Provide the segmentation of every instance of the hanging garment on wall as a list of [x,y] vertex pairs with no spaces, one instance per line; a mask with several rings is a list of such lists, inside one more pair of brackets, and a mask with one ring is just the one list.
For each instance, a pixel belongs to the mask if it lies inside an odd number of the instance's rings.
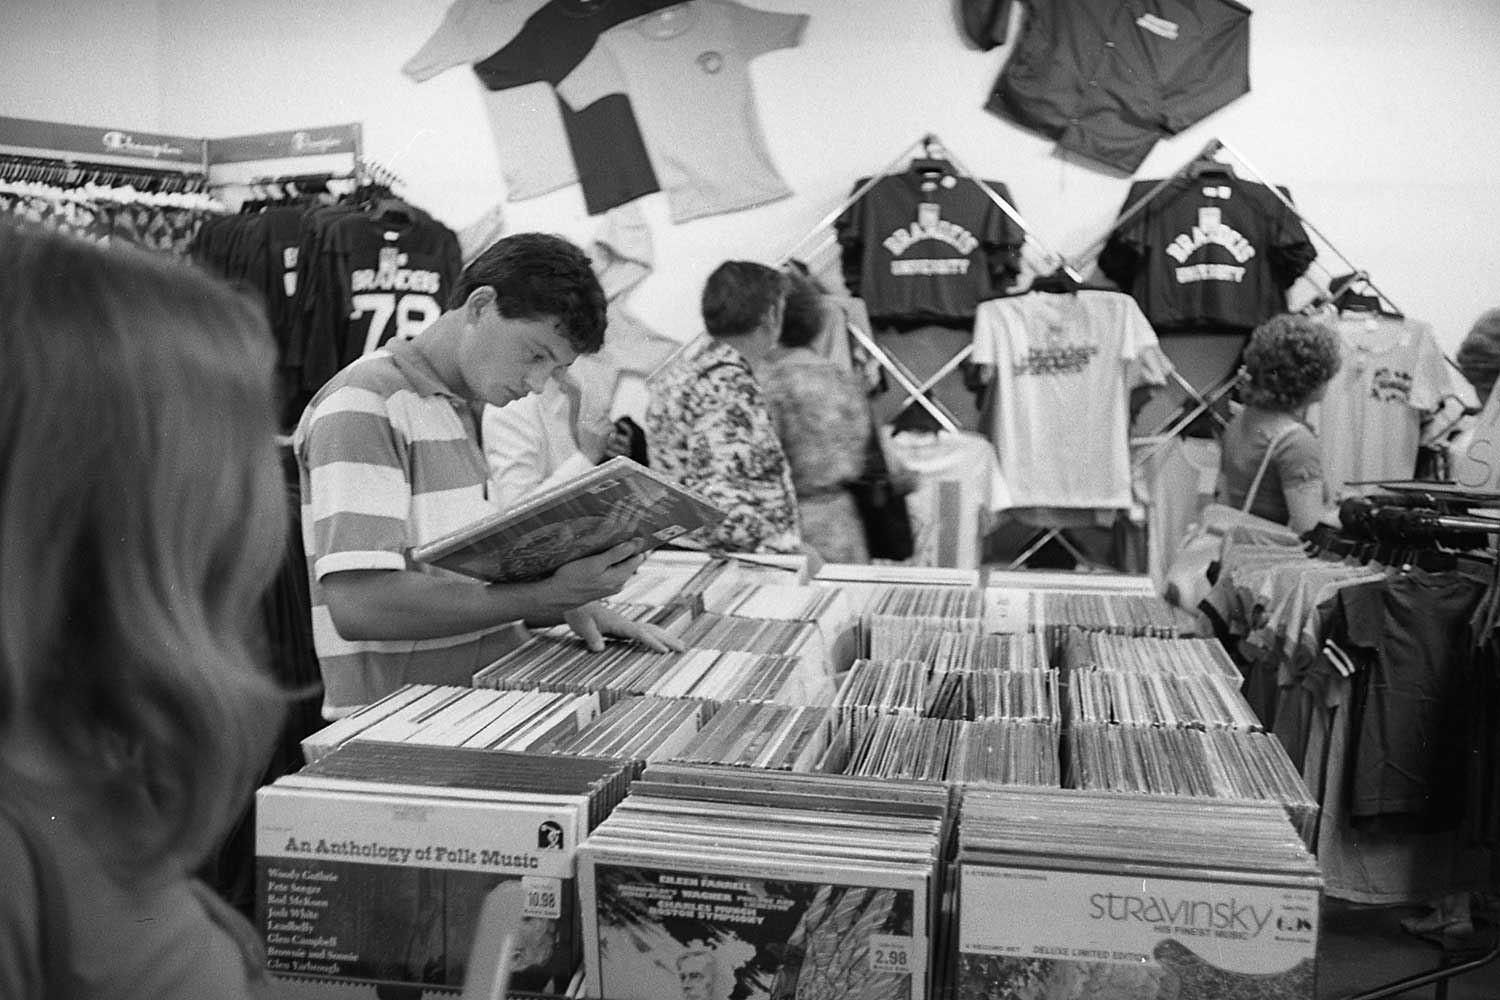
[[324,214],[321,227],[313,223],[311,240],[299,247],[299,254],[311,253],[300,313],[300,367],[302,388],[314,391],[347,364],[394,338],[410,339],[441,315],[461,268],[458,239],[455,233],[422,211],[404,203],[383,204],[378,201],[366,211],[358,208]]
[[[1177,177],[1111,236],[1099,255],[1099,268],[1122,289],[1130,293],[1160,334],[1178,330],[1206,333],[1214,330],[1243,333],[1273,315],[1287,311],[1286,292],[1317,255],[1297,215],[1265,186],[1225,172],[1200,177]],[[1134,205],[1160,182],[1148,179],[1133,183],[1121,211]],[[1289,191],[1279,188],[1289,201]]]
[[599,32],[626,19],[666,6],[674,0],[631,0],[604,5],[583,3],[578,0],[455,0],[438,29],[402,67],[408,77],[420,83],[461,64],[475,66],[483,102],[498,152],[509,201],[538,197],[574,183],[581,183],[587,209],[594,214],[659,189],[627,98],[617,95],[576,113],[558,98],[553,88],[592,47]]
[[983,436],[970,432],[893,431],[890,427],[881,427],[881,439],[894,472],[916,475],[918,486],[905,497],[914,539],[914,551],[909,561],[910,565],[975,568],[982,564],[983,540],[993,521],[993,512],[1009,505],[1009,493],[992,446]]
[[1074,293],[1034,292],[982,302],[975,319],[973,363],[993,367],[993,390],[988,427],[1015,507],[1123,509],[1132,505],[1128,435],[1130,390],[1141,385],[1164,385],[1171,369],[1147,320],[1131,298],[1116,292],[1084,289]]
[[[675,0],[613,0],[609,4],[590,0],[552,0],[531,16],[509,42],[473,66],[487,90],[500,92],[541,82],[553,89],[585,60],[601,35],[612,27],[672,5]],[[575,109],[550,92],[544,101],[556,107],[589,214],[598,214],[660,189],[632,104],[625,93],[608,93]],[[510,145],[530,145],[525,132],[508,136]]]
[[1011,0],[962,0],[960,6],[961,22],[964,33],[971,42],[985,51],[1006,43],[1011,9]]
[[[1028,10],[1017,43],[987,101],[986,110],[1005,115],[1058,141],[1060,147],[1130,174],[1135,172],[1159,138],[1174,135],[1249,91],[1248,55],[1250,10],[1232,0],[1141,0],[1131,3],[1080,3],[1061,0],[1024,0]],[[1005,16],[991,11],[987,21],[1004,29]]]
[[1324,478],[1330,497],[1370,492],[1371,487],[1345,486],[1349,483],[1408,480],[1414,475],[1424,416],[1439,409],[1445,395],[1468,390],[1464,405],[1477,405],[1477,398],[1465,380],[1454,378],[1427,323],[1375,313],[1345,313],[1328,318],[1339,334],[1341,363],[1321,402],[1310,409],[1309,420],[1317,434],[1322,449]]
[[677,222],[754,207],[792,194],[771,160],[753,98],[748,62],[761,54],[798,46],[809,15],[764,11],[727,0],[694,0],[629,21],[605,32],[582,62],[558,86],[558,93],[577,110],[610,95],[624,93],[630,97],[657,176],[668,199],[671,219]]
[[[913,170],[882,176],[859,200],[848,206],[835,222],[846,287],[865,302],[872,321],[878,326],[935,323],[969,327],[979,301],[1000,294],[1019,271],[1019,252],[1025,235],[973,179],[948,173],[936,178]],[[1014,204],[1004,183],[985,181],[1006,203]],[[855,190],[865,185],[866,177],[855,184]]]
[[[499,159],[509,201],[536,197],[577,182],[578,177],[557,103],[549,85],[540,83],[493,92],[477,81]],[[504,47],[518,34],[528,18],[544,6],[549,0],[508,0],[502,4],[486,0],[454,0],[436,31],[402,67],[403,74],[419,83],[457,66],[472,64]]]

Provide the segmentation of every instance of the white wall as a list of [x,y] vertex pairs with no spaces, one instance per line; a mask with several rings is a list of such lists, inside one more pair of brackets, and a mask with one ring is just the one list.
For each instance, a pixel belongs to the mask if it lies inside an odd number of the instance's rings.
[[[1308,219],[1410,315],[1427,319],[1450,352],[1479,311],[1500,302],[1494,233],[1500,232],[1500,140],[1491,106],[1500,90],[1500,5],[1491,0],[1415,4],[1398,0],[1252,0],[1252,93],[1156,149],[1137,176],[1167,174],[1214,137],[1226,139],[1268,178],[1289,186]],[[213,136],[350,121],[363,122],[367,151],[408,179],[407,196],[458,229],[504,196],[497,158],[472,73],[460,67],[419,85],[403,77],[399,67],[437,25],[450,0],[127,0],[5,0],[0,5],[0,113]],[[1129,180],[1053,152],[1052,143],[980,109],[1010,47],[980,53],[964,42],[951,0],[750,0],[754,6],[813,15],[801,47],[760,57],[752,69],[767,141],[795,197],[757,209],[672,226],[660,194],[643,199],[656,239],[657,272],[633,294],[632,307],[647,321],[680,340],[696,332],[696,295],[709,269],[727,257],[775,260],[836,206],[855,178],[881,169],[922,134],[934,131],[973,172],[1007,182],[1022,213],[1045,242],[1070,255],[1095,242],[1120,208]],[[595,230],[576,187],[507,207],[510,229],[544,228],[584,240]],[[1329,272],[1348,269],[1324,249]]]
[[161,119],[161,83],[157,69],[162,53],[157,31],[159,2],[151,0],[35,0],[0,0],[0,115],[178,134]]

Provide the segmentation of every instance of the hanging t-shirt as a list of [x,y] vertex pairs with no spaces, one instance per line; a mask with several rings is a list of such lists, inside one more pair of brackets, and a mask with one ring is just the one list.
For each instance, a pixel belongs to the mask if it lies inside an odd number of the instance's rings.
[[[1174,135],[1249,91],[1249,8],[1232,0],[1137,0],[1131,3],[1081,3],[1070,0],[1026,0],[1026,16],[1014,49],[984,106],[1058,140],[1059,147],[1133,174],[1160,138]],[[964,2],[965,27],[980,44],[1004,41],[1009,5]]]
[[771,161],[753,98],[748,63],[761,54],[798,45],[809,16],[762,11],[727,0],[695,0],[632,20],[603,33],[592,50],[558,86],[558,92],[574,109],[583,108],[612,93],[629,94],[656,174],[668,198],[671,218],[676,222],[758,206],[792,194]]
[[[1317,255],[1297,215],[1266,186],[1226,173],[1174,179],[1108,239],[1098,258],[1099,268],[1119,287],[1132,295],[1156,330],[1164,335],[1172,331],[1244,333],[1275,314],[1287,311],[1286,292]],[[1133,183],[1124,204],[1127,209],[1147,195],[1160,181],[1146,180]],[[1278,188],[1290,201],[1289,191]]]
[[973,363],[993,366],[994,390],[988,427],[1014,507],[1128,508],[1132,500],[1128,434],[1130,390],[1139,385],[1162,385],[1172,370],[1149,323],[1131,298],[1118,292],[1085,289],[1074,293],[1031,293],[981,302],[975,317]]
[[1009,494],[992,445],[980,435],[964,431],[915,432],[894,433],[885,426],[880,431],[889,462],[895,469],[916,474],[918,486],[905,498],[915,544],[910,565],[967,568],[978,568],[982,561],[983,539],[991,524],[994,511],[1009,506]]
[[[1017,272],[1024,234],[974,179],[949,175],[935,180],[911,171],[883,176],[834,222],[841,248],[844,280],[851,293],[864,300],[872,321],[878,325],[947,324],[968,326],[980,301],[1000,294]],[[1004,183],[985,181],[1001,198],[1013,204]],[[868,179],[861,179],[854,187],[857,191]]]
[[[676,0],[552,0],[530,17],[509,42],[473,66],[487,90],[501,91],[543,82],[552,88],[570,74],[594,47],[600,35],[614,26],[672,5]],[[624,93],[609,93],[575,110],[550,93],[546,100],[557,107],[589,214],[598,214],[660,189],[629,98]],[[512,144],[526,144],[525,133],[511,135]]]
[[307,290],[312,299],[306,315],[306,337],[300,360],[303,387],[313,391],[349,363],[394,338],[410,339],[439,317],[461,270],[459,242],[452,230],[414,209],[383,216],[358,210],[334,217],[323,236]]
[[[515,201],[539,196],[577,182],[578,177],[557,103],[549,85],[543,82],[493,92],[480,83],[479,87],[499,157],[508,199]],[[475,63],[507,45],[519,33],[529,17],[545,5],[549,0],[454,0],[437,30],[402,67],[403,74],[417,82],[424,82],[453,67]]]
[[1347,483],[1377,480],[1408,480],[1414,476],[1423,415],[1436,409],[1449,385],[1445,361],[1428,324],[1370,313],[1346,314],[1331,322],[1339,333],[1341,363],[1321,402],[1309,410],[1309,419],[1321,443],[1325,481],[1331,497],[1371,491],[1375,487],[1348,487]]

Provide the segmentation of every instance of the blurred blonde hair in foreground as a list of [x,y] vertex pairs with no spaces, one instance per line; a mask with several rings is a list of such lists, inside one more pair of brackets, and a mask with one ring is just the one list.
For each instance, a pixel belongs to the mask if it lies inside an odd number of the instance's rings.
[[252,303],[180,264],[128,249],[103,249],[70,237],[0,225],[0,585],[0,758],[7,792],[70,818],[123,883],[178,876],[205,858],[249,800],[279,726],[285,699],[258,661],[265,645],[255,640],[262,596],[282,557],[287,524],[285,493],[275,454],[272,377],[276,353],[264,319]]

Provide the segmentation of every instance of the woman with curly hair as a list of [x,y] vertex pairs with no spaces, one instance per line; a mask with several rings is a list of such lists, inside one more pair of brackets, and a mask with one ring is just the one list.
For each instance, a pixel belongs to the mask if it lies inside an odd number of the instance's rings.
[[[1274,316],[1254,330],[1243,355],[1246,380],[1240,392],[1245,407],[1233,417],[1223,433],[1218,498],[1224,503],[1240,509],[1250,497],[1249,512],[1302,533],[1314,527],[1325,509],[1323,468],[1318,440],[1306,422],[1307,408],[1321,397],[1340,364],[1337,333],[1309,317],[1289,314]],[[1256,479],[1263,466],[1265,470],[1257,486]]]

